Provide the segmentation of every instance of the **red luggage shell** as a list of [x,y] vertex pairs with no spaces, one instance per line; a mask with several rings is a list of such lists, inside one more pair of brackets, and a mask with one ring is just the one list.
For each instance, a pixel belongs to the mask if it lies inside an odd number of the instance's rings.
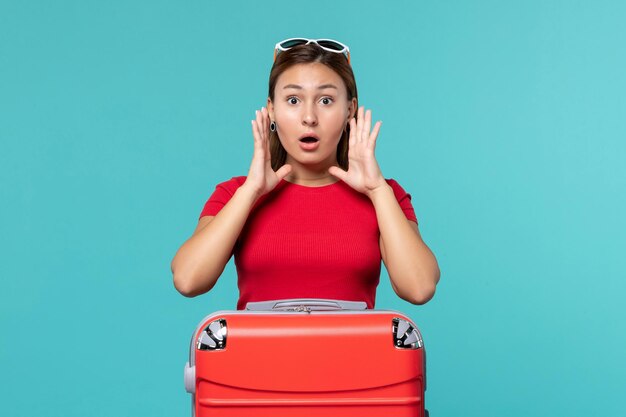
[[[224,311],[211,314],[201,322],[192,338],[189,363],[186,368],[186,383],[188,391],[192,393],[192,415],[199,417],[232,417],[355,416],[424,417],[425,357],[422,339],[416,326],[403,314],[392,311],[370,310],[361,311],[347,310],[316,311],[305,304],[314,305],[321,300],[296,300],[295,303],[303,306],[291,311]],[[209,325],[215,322],[225,324],[223,349],[205,349],[206,333]],[[403,343],[393,334],[398,332],[398,320],[405,321],[400,325],[402,332],[409,326],[414,343],[409,348],[395,346]]]

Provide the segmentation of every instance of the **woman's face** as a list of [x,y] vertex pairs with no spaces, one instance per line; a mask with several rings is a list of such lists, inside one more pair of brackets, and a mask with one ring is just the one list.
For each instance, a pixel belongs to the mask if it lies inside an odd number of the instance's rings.
[[[286,163],[318,166],[322,168],[337,164],[336,151],[344,129],[355,109],[356,99],[348,100],[346,87],[340,76],[324,64],[312,63],[294,65],[281,74],[276,83],[273,103],[268,98],[268,108],[271,119],[275,121],[279,138],[288,155]],[[306,137],[312,137],[316,139],[304,139]]]

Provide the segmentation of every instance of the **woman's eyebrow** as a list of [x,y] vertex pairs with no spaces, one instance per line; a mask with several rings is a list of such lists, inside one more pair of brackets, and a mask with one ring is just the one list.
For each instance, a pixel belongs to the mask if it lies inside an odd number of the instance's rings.
[[[338,89],[335,85],[331,84],[323,84],[318,87],[318,89],[322,89],[331,88]],[[283,89],[293,88],[294,89],[300,89],[301,91],[302,87],[299,85],[293,84],[289,84],[285,86],[284,87]]]

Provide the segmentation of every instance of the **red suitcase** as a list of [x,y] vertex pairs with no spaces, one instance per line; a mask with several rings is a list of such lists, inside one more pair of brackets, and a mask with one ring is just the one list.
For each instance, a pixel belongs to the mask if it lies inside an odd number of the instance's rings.
[[248,303],[246,311],[222,311],[211,314],[201,321],[191,339],[190,358],[185,368],[185,387],[192,395],[192,417],[230,417],[359,416],[424,417],[427,413],[424,408],[425,378],[425,352],[421,335],[417,327],[404,315],[395,311],[367,310],[365,303],[330,300],[305,299]]

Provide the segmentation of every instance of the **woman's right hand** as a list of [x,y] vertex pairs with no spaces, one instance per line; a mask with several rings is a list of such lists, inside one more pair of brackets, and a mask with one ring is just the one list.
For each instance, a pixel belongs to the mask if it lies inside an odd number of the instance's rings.
[[274,173],[271,164],[271,158],[269,142],[270,132],[269,126],[270,122],[267,110],[264,106],[260,111],[256,110],[256,120],[252,120],[252,131],[254,139],[254,152],[249,172],[245,182],[242,186],[249,188],[258,198],[274,189],[283,178],[290,173],[292,168],[289,164],[285,164]]
[[276,172],[272,171],[269,147],[269,117],[266,109],[262,108],[256,115],[256,120],[251,123],[254,139],[254,153],[247,179],[215,216],[205,216],[200,219],[194,235],[182,245],[172,261],[171,267],[174,277],[174,285],[184,296],[193,297],[211,290],[222,273],[233,253],[234,247],[249,216],[255,202],[258,198],[274,189],[279,182],[291,171],[292,167],[286,164]]

